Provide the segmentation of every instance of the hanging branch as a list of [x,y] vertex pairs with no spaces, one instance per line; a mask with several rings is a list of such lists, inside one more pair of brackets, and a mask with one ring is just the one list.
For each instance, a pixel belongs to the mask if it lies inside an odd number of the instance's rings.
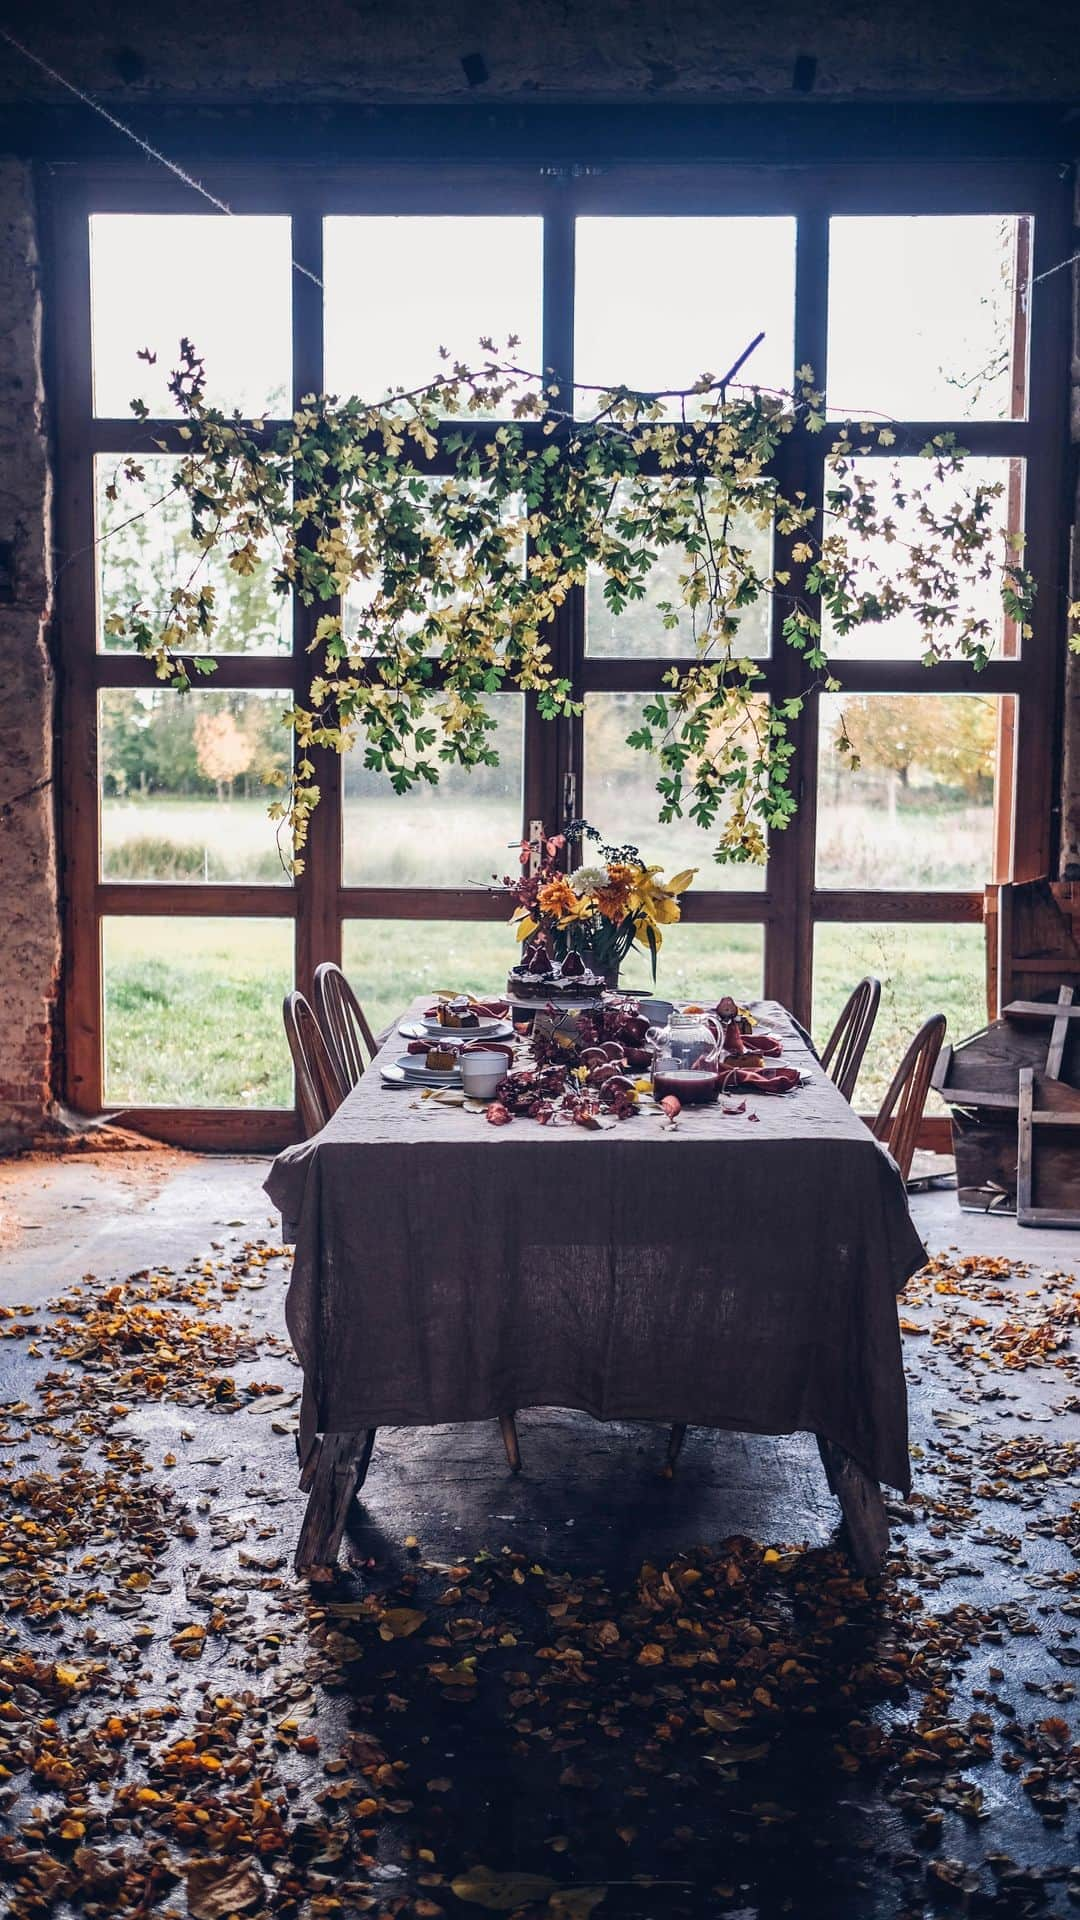
[[[943,504],[940,489],[963,481],[963,454],[945,435],[927,447],[926,481],[914,487],[879,457],[896,439],[888,425],[831,427],[824,515],[799,494],[783,497],[775,480],[777,450],[790,433],[824,431],[823,397],[805,366],[789,396],[734,384],[763,335],[758,334],[723,376],[664,391],[578,388],[599,398],[592,418],[580,419],[546,380],[483,340],[480,367],[449,360],[437,379],[376,404],[311,395],[284,425],[248,424],[206,404],[204,363],[186,340],[170,382],[185,446],[174,475],[202,558],[216,552],[239,574],[254,572],[269,541],[278,541],[274,589],[326,608],[315,624],[310,695],[285,715],[297,746],[291,784],[270,812],[291,831],[296,871],[317,793],[311,749],[362,750],[365,768],[385,775],[396,791],[438,782],[442,766],[495,764],[489,697],[505,688],[533,693],[545,718],[577,710],[571,684],[553,671],[548,633],[559,607],[594,571],[614,618],[642,599],[661,555],[682,556],[675,597],[658,605],[657,623],[671,632],[685,613],[693,630],[693,664],[670,669],[627,741],[656,760],[660,820],[687,816],[716,835],[720,862],[764,859],[766,833],[784,828],[793,813],[790,724],[812,686],[834,690],[817,603],[836,634],[907,615],[920,623],[926,661],[957,656],[984,665],[994,636],[965,604],[980,582],[996,577],[1007,615],[1025,625],[1035,587],[1015,551],[998,552],[993,506],[1001,485],[976,486]],[[133,643],[174,687],[207,670],[217,620],[213,589],[193,577],[172,589],[162,619],[139,607],[109,617],[109,633]],[[782,634],[807,667],[804,692],[767,707],[761,667],[739,650],[740,625],[750,609],[777,596],[785,609]],[[804,583],[800,591],[788,569],[756,563],[753,546],[781,537]],[[431,471],[440,452],[450,471]]]

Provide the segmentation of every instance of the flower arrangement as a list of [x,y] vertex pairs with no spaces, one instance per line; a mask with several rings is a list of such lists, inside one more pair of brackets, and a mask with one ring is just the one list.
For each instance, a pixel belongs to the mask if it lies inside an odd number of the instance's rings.
[[[516,881],[504,876],[504,884],[516,903],[511,919],[519,942],[540,940],[554,961],[576,951],[595,971],[613,981],[633,945],[649,951],[654,981],[663,928],[680,921],[679,895],[691,884],[697,868],[686,869],[664,882],[660,865],[648,865],[635,845],[609,846],[586,820],[572,821],[565,834],[543,838],[539,845],[540,861],[531,872],[535,843],[522,842],[520,854],[523,871]],[[580,838],[595,843],[597,858],[566,872],[557,863],[569,845]]]

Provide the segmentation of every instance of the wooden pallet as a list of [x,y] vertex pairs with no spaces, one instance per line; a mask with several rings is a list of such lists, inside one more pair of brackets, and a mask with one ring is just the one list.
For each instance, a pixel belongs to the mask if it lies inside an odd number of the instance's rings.
[[1017,1220],[1021,1226],[1080,1228],[1080,1093],[1049,1074],[1038,1075],[1029,1067],[1019,1074]]

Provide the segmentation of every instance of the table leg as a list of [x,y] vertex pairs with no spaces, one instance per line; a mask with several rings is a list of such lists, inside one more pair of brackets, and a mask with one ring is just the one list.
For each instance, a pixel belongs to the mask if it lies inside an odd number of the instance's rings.
[[685,1423],[672,1425],[670,1429],[665,1464],[663,1471],[663,1477],[670,1479],[674,1474],[674,1470],[682,1448],[687,1428]]
[[867,1577],[879,1575],[889,1542],[888,1524],[880,1486],[844,1449],[834,1442],[818,1436],[818,1445],[830,1488],[839,1500],[846,1525],[853,1560],[859,1572]]
[[499,1414],[499,1424],[511,1472],[515,1474],[520,1473],[522,1465],[514,1412]]
[[313,1469],[309,1460],[302,1483],[311,1486],[294,1561],[295,1570],[301,1573],[317,1565],[333,1566],[336,1560],[350,1504],[366,1476],[377,1430],[373,1428],[358,1434],[344,1433],[323,1435]]

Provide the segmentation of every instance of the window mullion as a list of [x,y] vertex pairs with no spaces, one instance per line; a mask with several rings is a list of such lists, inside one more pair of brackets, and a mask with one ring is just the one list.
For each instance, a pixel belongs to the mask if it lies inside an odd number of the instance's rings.
[[[310,816],[308,839],[302,854],[303,870],[294,883],[298,891],[296,929],[296,983],[310,996],[315,968],[325,959],[340,963],[341,805],[343,770],[340,755],[326,748],[311,750],[321,800]],[[303,200],[292,212],[292,259],[308,273],[292,268],[293,407],[298,407],[305,396],[323,392],[323,225],[321,209]],[[292,677],[294,698],[300,704],[308,704],[314,657],[308,651],[319,617],[340,610],[340,602],[331,601],[305,606],[294,590]]]
[[[809,1022],[812,996],[813,896],[815,861],[818,724],[817,695],[808,696],[800,715],[788,723],[795,750],[790,773],[798,807],[787,829],[769,836],[768,890],[773,904],[766,927],[765,992],[786,1004],[804,1024]],[[826,376],[829,214],[816,204],[799,212],[797,231],[794,366],[812,366],[816,388],[824,388]],[[821,445],[798,425],[781,450],[778,475],[781,494],[789,498],[800,490],[819,516],[823,506],[824,470]],[[772,626],[773,682],[778,698],[791,698],[805,694],[808,673],[802,657],[783,640],[782,627],[791,603],[775,595]],[[798,539],[776,534],[774,567],[789,573],[800,604],[814,619],[820,620],[820,600],[802,586],[806,569],[793,559],[791,549]]]
[[[572,412],[574,365],[575,212],[570,181],[560,176],[551,181],[544,213],[542,297],[543,301],[542,352],[544,381],[559,390],[551,396],[553,407]],[[525,782],[525,830],[533,819],[542,819],[550,832],[565,826],[567,805],[576,813],[581,798],[581,718],[567,714],[554,721],[541,719],[534,695],[526,701]],[[554,676],[571,682],[575,699],[580,698],[583,645],[583,589],[574,588],[556,614],[548,635]]]

